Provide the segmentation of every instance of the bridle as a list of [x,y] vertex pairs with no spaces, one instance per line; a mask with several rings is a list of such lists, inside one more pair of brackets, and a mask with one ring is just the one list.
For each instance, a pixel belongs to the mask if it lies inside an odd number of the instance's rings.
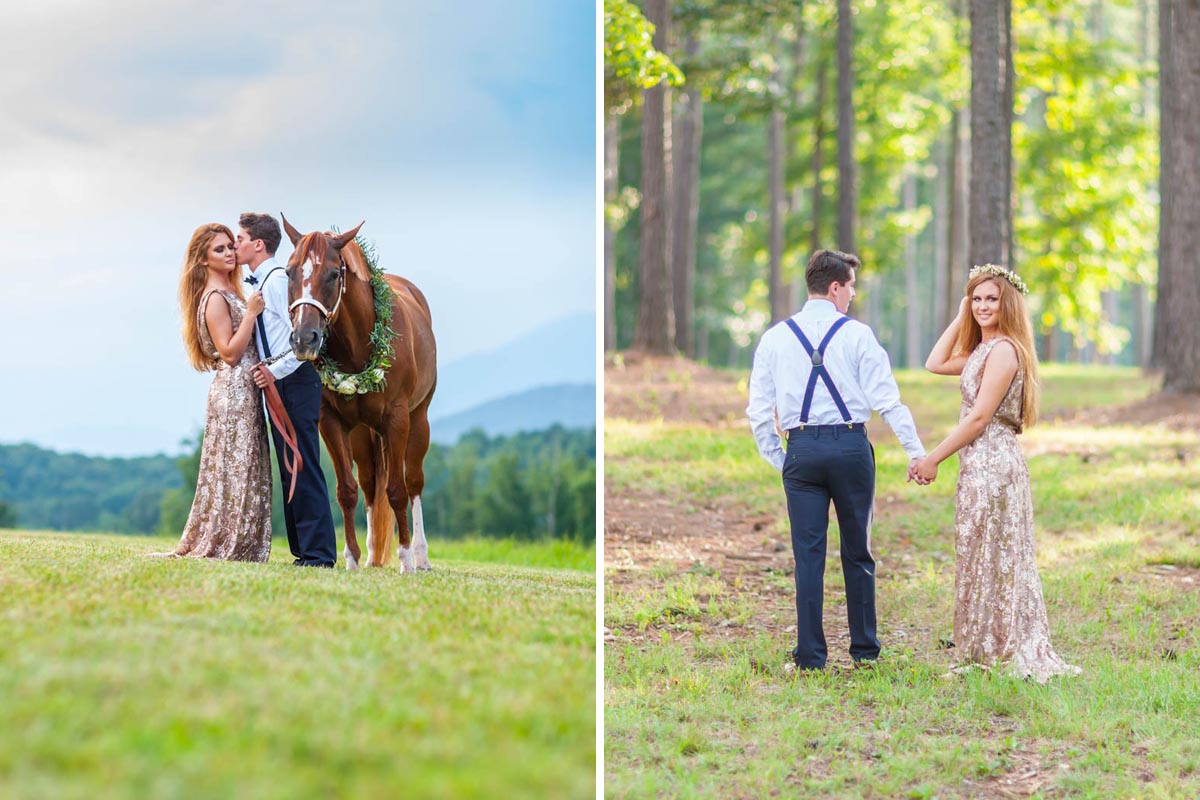
[[331,322],[339,307],[346,289],[346,265],[344,259],[339,271],[339,288],[336,300],[331,310],[313,297],[301,297],[289,305],[289,316],[300,305],[311,305],[320,311],[325,318],[327,324]]

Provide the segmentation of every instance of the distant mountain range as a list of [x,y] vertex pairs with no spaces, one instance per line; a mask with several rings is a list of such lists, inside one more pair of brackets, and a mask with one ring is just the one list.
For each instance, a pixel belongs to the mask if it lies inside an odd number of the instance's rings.
[[455,444],[461,435],[474,428],[480,428],[490,436],[509,435],[525,431],[540,431],[557,424],[567,428],[596,428],[596,387],[594,383],[539,387],[483,403],[478,406],[444,417],[431,419],[431,437],[434,442],[445,445]]
[[[597,376],[595,315],[578,313],[546,324],[525,335],[486,352],[478,353],[439,365],[438,383],[430,412],[435,442],[453,444],[462,432],[478,426],[490,435],[547,429],[556,423],[568,428],[596,427],[595,381]],[[114,451],[113,442],[120,442],[120,451],[132,453],[171,451],[170,461],[192,448],[193,431],[183,435],[172,433],[167,423],[134,416],[123,419],[107,419],[103,426],[84,421],[37,436],[42,447],[63,452],[105,453]],[[194,409],[203,409],[203,390],[197,383]],[[177,418],[169,417],[170,424],[177,424]],[[24,442],[25,435],[13,437]]]
[[578,314],[547,324],[524,336],[485,353],[479,353],[439,366],[438,383],[431,409],[431,420],[442,420],[492,401],[542,387],[595,384],[597,374],[595,316],[590,314]]

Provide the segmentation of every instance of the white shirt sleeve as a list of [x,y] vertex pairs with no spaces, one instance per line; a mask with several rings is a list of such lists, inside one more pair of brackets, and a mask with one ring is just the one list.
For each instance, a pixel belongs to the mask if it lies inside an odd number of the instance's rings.
[[747,413],[760,454],[778,470],[782,471],[785,460],[785,454],[776,428],[775,415],[775,403],[776,393],[774,379],[771,372],[772,360],[769,343],[764,335],[755,352],[749,386],[749,402]]
[[891,370],[889,356],[869,328],[861,338],[863,352],[859,360],[860,367],[859,382],[871,406],[892,429],[910,459],[923,457],[926,452],[918,436],[914,420],[909,409],[902,403],[899,390]]
[[264,282],[262,289],[265,303],[263,315],[264,326],[273,357],[285,352],[285,356],[267,367],[277,380],[285,378],[298,369],[301,363],[292,353],[290,344],[291,328],[290,318],[287,312],[288,298],[288,283],[285,271],[281,269]]

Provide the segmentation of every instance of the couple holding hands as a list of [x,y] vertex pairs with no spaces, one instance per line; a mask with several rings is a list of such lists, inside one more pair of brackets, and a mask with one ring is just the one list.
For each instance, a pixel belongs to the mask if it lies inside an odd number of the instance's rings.
[[[827,648],[822,625],[824,571],[830,500],[838,517],[852,656],[856,664],[870,664],[879,657],[875,607],[875,563],[870,550],[876,459],[864,426],[873,409],[888,423],[911,459],[907,478],[924,486],[936,479],[940,462],[959,453],[959,475],[956,498],[954,645],[966,668],[977,665],[1044,682],[1057,675],[1077,674],[1079,669],[1064,662],[1051,647],[1048,620],[1035,560],[1033,514],[1029,473],[1016,435],[1037,419],[1037,365],[1032,329],[1023,297],[1027,287],[1015,273],[991,264],[972,268],[958,316],[937,341],[925,365],[932,373],[961,376],[962,403],[959,424],[927,455],[910,412],[902,403],[887,355],[868,326],[847,317],[860,260],[849,254],[823,249],[812,256],[805,271],[809,298],[801,311],[765,332],[754,355],[747,412],[760,452],[783,476],[796,568],[797,644],[791,655],[797,670],[820,670],[826,665]],[[776,425],[786,432],[782,443]]]

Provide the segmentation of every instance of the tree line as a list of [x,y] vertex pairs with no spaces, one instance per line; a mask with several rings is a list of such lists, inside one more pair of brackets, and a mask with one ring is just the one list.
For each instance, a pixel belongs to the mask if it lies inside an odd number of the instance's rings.
[[[426,484],[423,505],[426,527],[431,535],[444,537],[487,536],[532,539],[555,536],[594,543],[596,522],[596,439],[594,430],[568,430],[557,426],[545,431],[490,437],[480,431],[469,431],[453,446],[432,445],[425,461]],[[58,453],[29,444],[0,446],[0,527],[78,531],[111,531],[129,534],[179,536],[183,528],[196,490],[202,434],[190,441],[187,454],[180,457],[107,458]],[[333,467],[322,447],[322,467],[328,481],[335,524],[340,528],[342,515],[336,502]],[[273,489],[273,529],[277,538],[284,535],[281,489],[277,477]],[[361,499],[356,516],[360,531],[365,531],[365,512]]]
[[758,334],[804,302],[803,268],[810,252],[828,246],[863,256],[860,316],[873,325],[896,362],[915,367],[956,309],[970,265],[991,262],[1015,268],[1026,280],[1042,358],[1162,366],[1168,390],[1200,390],[1200,329],[1187,322],[1200,313],[1200,257],[1191,239],[1200,235],[1199,143],[1200,9],[1182,0],[1092,0],[1038,3],[1006,0],[644,0],[605,0],[605,349],[629,348],[745,367]]
[[0,445],[0,501],[9,511],[0,522],[0,527],[19,527],[28,529],[114,531],[148,534],[156,531],[160,520],[160,507],[164,494],[181,486],[183,482],[175,459],[164,455],[128,458],[110,458],[60,453],[27,443],[14,445]]

